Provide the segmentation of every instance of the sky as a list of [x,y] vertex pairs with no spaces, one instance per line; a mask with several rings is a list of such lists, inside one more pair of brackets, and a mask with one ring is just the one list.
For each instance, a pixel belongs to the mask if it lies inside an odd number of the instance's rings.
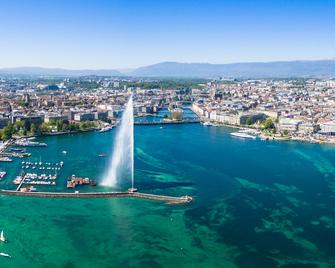
[[335,59],[335,0],[155,0],[0,0],[0,68],[24,66],[33,66],[75,69],[134,68],[166,61],[220,63],[299,60]]

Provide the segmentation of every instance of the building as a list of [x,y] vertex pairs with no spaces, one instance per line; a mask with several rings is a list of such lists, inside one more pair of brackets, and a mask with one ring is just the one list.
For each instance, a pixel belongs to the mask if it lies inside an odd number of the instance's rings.
[[335,121],[330,121],[320,124],[320,129],[319,133],[327,135],[335,135]]
[[299,126],[302,122],[302,121],[290,118],[281,117],[280,119],[279,117],[278,129],[281,131],[295,132],[297,131]]
[[79,122],[86,121],[94,121],[95,117],[96,116],[92,113],[78,113],[74,115],[74,120]]
[[1,116],[0,119],[0,129],[1,129],[7,126],[8,124],[9,122],[10,124],[10,119],[9,117],[5,117]]
[[220,112],[222,113],[217,113],[216,117],[216,121],[224,124],[237,125],[241,124],[240,123],[240,115],[236,112]]
[[64,121],[68,121],[68,115],[64,115],[53,113],[48,113],[50,114],[46,114],[44,118],[44,122],[49,123],[51,121],[57,121],[59,120]]
[[304,134],[312,134],[317,132],[320,128],[318,124],[313,124],[315,123],[311,122],[305,121],[307,122],[301,122],[303,123],[299,124],[298,129],[299,133]]
[[12,119],[12,123],[15,123],[17,121],[23,121],[25,125],[26,124],[30,124],[41,125],[44,120],[44,117],[39,115],[26,115],[22,116],[13,116]]
[[101,111],[99,112],[95,112],[94,115],[94,119],[96,120],[107,121],[108,117],[108,112],[106,111]]

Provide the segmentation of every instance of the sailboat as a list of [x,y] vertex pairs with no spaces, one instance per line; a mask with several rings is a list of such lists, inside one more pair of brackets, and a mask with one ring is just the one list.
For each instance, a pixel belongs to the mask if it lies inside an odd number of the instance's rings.
[[6,238],[5,238],[3,230],[2,229],[0,236],[0,241],[5,242],[6,242]]
[[11,258],[11,256],[10,255],[6,253],[0,252],[0,256],[7,257],[7,258]]

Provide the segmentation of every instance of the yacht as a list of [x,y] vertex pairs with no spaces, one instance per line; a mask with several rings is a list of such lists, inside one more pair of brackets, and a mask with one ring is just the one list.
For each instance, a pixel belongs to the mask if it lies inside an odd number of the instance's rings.
[[211,123],[209,122],[204,122],[203,125],[206,126],[211,126]]
[[256,139],[256,136],[255,136],[241,132],[234,132],[229,134],[236,137],[245,138]]
[[106,126],[102,128],[98,131],[101,132],[106,132],[112,129],[114,127],[110,126]]

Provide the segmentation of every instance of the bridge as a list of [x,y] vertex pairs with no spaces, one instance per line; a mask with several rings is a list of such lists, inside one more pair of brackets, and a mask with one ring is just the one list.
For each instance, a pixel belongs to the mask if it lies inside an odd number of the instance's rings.
[[140,121],[134,122],[134,125],[156,125],[173,124],[193,124],[200,123],[200,120],[198,119],[194,119],[192,120],[173,121]]
[[0,190],[0,195],[17,196],[25,197],[56,198],[120,198],[124,197],[129,198],[137,198],[155,200],[159,201],[163,201],[169,204],[183,204],[192,202],[193,198],[190,196],[182,196],[178,197],[162,195],[151,194],[136,192],[80,192],[82,193],[76,192],[25,192],[9,190],[4,190]]

